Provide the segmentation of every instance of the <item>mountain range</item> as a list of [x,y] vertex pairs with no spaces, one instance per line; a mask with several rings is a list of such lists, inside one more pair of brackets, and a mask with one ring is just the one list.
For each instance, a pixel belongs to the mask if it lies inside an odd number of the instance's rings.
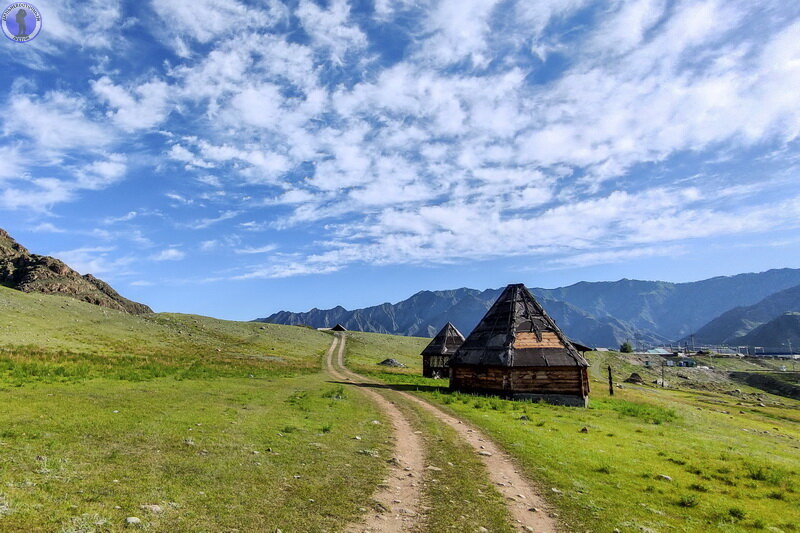
[[101,306],[133,314],[142,314],[153,313],[148,306],[124,298],[108,284],[90,274],[82,275],[58,259],[48,256],[33,254],[17,242],[4,230],[0,228],[0,285],[30,293],[57,294]]
[[[800,269],[784,269],[719,277],[695,282],[677,283],[623,279],[612,282],[583,282],[555,289],[530,289],[547,311],[573,340],[593,346],[615,347],[628,339],[642,346],[673,342],[703,330],[706,325],[735,309],[753,306],[772,296],[776,298],[772,312],[760,314],[757,319],[751,319],[745,332],[735,320],[727,319],[736,330],[725,334],[723,338],[736,338],[773,319],[800,306]],[[256,321],[330,328],[338,322],[351,330],[431,337],[449,320],[466,335],[474,327],[500,293],[501,289],[481,290],[463,288],[443,291],[422,291],[396,304],[388,303],[350,311],[340,306],[325,310],[315,309],[302,313],[282,311]],[[717,339],[721,333],[706,338]],[[787,294],[778,296],[784,290]]]

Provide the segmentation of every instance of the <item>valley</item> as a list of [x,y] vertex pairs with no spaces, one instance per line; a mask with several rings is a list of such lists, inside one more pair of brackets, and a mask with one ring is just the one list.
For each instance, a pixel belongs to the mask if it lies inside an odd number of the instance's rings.
[[[514,504],[529,514],[534,531],[701,530],[747,531],[755,529],[794,531],[797,523],[800,435],[800,402],[727,379],[729,370],[748,370],[747,360],[713,358],[714,373],[698,368],[670,369],[669,388],[653,386],[661,370],[645,368],[635,357],[609,352],[590,352],[591,400],[588,410],[450,392],[442,380],[422,378],[420,352],[429,339],[356,332],[345,333],[334,360],[331,334],[303,327],[229,322],[188,315],[132,315],[57,296],[31,294],[0,288],[3,321],[0,328],[0,452],[0,524],[8,530],[123,531],[128,518],[138,518],[151,532],[181,529],[314,531],[385,529],[394,516],[424,531],[522,530]],[[364,392],[385,396],[414,432],[416,460],[400,454],[393,418]],[[374,492],[399,472],[415,474],[410,498]],[[506,456],[532,487],[527,495],[517,482],[493,478],[504,470],[489,462]],[[611,398],[604,377],[609,363],[620,386]],[[487,440],[471,442],[458,427],[479,429]],[[390,356],[406,366],[390,370],[376,364]],[[645,385],[620,383],[634,371],[643,375]]]

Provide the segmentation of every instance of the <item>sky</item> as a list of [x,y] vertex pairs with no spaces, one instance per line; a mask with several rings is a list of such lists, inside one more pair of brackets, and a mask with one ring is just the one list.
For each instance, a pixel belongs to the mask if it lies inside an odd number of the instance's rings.
[[0,225],[34,253],[57,256],[81,272],[104,278],[124,295],[162,311],[189,312],[233,319],[254,319],[282,309],[296,311],[340,305],[351,308],[401,300],[422,289],[489,288],[519,281],[538,288],[624,278],[683,281],[800,265],[800,3],[781,0],[326,0],[172,0],[168,1],[36,0],[43,28],[34,41],[0,43],[4,106],[0,126]]

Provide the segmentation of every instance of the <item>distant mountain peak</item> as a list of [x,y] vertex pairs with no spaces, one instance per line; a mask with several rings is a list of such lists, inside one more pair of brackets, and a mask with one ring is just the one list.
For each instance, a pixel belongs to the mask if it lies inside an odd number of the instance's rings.
[[89,273],[83,276],[58,259],[52,257],[32,254],[23,246],[15,241],[6,231],[0,228],[0,285],[25,292],[33,292],[65,296],[93,304],[133,314],[142,314],[153,313],[148,306],[127,299],[118,294],[110,285]]
[[[569,337],[585,345],[616,347],[624,341],[635,341],[641,345],[666,343],[688,335],[721,314],[737,306],[751,305],[779,291],[800,284],[800,269],[776,269],[761,273],[718,277],[696,282],[678,283],[629,279],[599,282],[578,282],[569,286],[553,289],[530,289],[533,294]],[[313,309],[306,313],[279,312],[258,321],[284,324],[306,324],[316,327],[330,327],[339,322],[349,330],[432,337],[449,321],[467,335],[483,316],[500,293],[500,289],[480,289],[463,288],[446,290],[422,290],[405,300],[392,304],[383,304],[349,311],[340,306],[327,310]]]

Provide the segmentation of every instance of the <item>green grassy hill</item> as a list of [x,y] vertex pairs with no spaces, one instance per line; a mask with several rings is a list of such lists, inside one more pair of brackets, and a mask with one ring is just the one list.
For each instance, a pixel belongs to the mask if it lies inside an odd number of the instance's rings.
[[319,369],[319,358],[330,343],[330,335],[307,328],[224,321],[200,316],[171,314],[133,315],[53,295],[27,294],[0,286],[0,375],[10,379],[64,380],[100,376],[128,379],[170,376],[234,376],[290,374]]
[[318,370],[332,336],[306,328],[230,322],[189,315],[132,315],[57,296],[26,294],[0,286],[0,531],[108,532],[126,530],[125,518],[138,517],[147,531],[334,531],[360,516],[386,466],[388,424],[371,424],[384,416],[354,391],[345,391]]

